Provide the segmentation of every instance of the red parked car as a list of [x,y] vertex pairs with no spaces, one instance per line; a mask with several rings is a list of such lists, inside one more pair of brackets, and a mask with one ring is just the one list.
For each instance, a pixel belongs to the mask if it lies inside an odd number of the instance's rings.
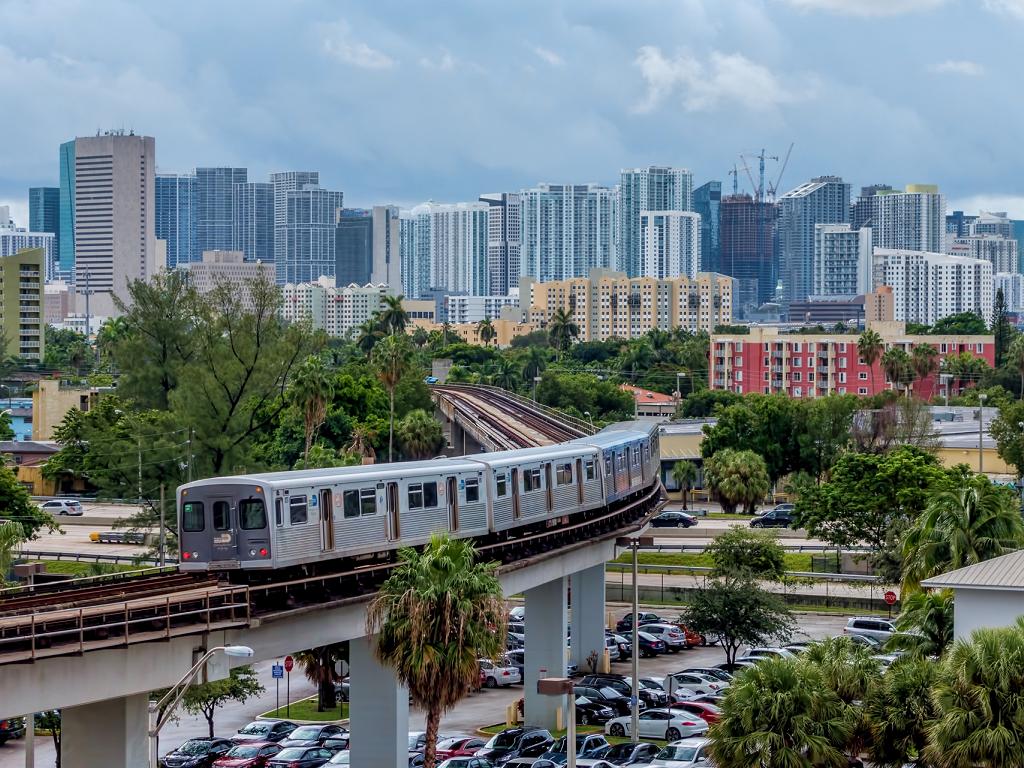
[[235,746],[222,757],[217,759],[213,764],[214,768],[265,768],[269,759],[280,751],[281,747],[276,742],[249,742]]
[[477,750],[483,748],[485,744],[484,740],[476,737],[458,736],[441,740],[437,744],[436,752],[438,761],[455,757],[473,756]]
[[681,710],[700,717],[710,724],[714,724],[720,720],[722,711],[720,707],[710,703],[691,700],[673,704],[670,709],[677,710]]

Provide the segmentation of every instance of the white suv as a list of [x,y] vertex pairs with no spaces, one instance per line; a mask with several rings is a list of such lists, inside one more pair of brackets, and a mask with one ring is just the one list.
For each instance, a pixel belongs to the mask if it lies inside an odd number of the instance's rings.
[[54,499],[44,502],[41,506],[42,510],[50,513],[56,515],[82,516],[84,513],[81,502],[76,499]]
[[855,617],[849,619],[843,630],[844,634],[859,635],[874,638],[884,644],[897,630],[891,621],[883,618],[873,617]]

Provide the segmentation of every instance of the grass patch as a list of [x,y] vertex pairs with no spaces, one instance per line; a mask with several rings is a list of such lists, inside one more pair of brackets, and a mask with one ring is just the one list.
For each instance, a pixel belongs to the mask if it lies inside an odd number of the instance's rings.
[[340,715],[338,707],[321,713],[317,711],[317,697],[313,696],[308,698],[292,702],[289,707],[283,706],[278,709],[265,713],[261,717],[276,719],[285,719],[315,721],[334,721],[340,719],[347,719],[349,715],[349,703],[345,702],[340,702]]
[[739,522],[749,522],[754,516],[744,514],[717,512],[710,512],[703,516],[708,519],[723,520],[727,520]]
[[95,563],[78,561],[52,560],[39,560],[34,562],[43,562],[47,573],[69,575],[77,577],[95,576],[124,571],[135,570],[141,567],[131,564]]
[[[706,567],[714,567],[712,556],[708,553],[677,553],[641,552],[638,556],[639,565],[666,566]],[[811,570],[811,553],[803,553],[785,552],[783,557],[785,570],[792,571],[807,572]],[[614,562],[628,564],[632,562],[632,554],[624,551]]]

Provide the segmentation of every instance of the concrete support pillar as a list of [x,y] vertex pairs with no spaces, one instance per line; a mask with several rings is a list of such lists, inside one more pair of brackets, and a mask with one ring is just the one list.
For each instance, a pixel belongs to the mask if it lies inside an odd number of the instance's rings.
[[571,574],[572,636],[571,641],[572,661],[577,664],[581,673],[591,672],[587,660],[591,653],[595,653],[600,664],[605,645],[605,569],[603,563]]
[[563,702],[562,697],[542,696],[537,693],[537,681],[541,676],[560,677],[565,676],[567,616],[566,578],[559,578],[524,592],[526,616],[525,631],[524,695],[525,701],[525,722],[530,725],[551,729],[556,727],[557,712]]
[[148,694],[137,694],[80,706],[64,708],[62,712],[61,745],[62,765],[78,768],[138,768],[149,765],[148,736]]
[[374,766],[378,768],[407,768],[409,763],[408,752],[409,713],[407,690],[399,684],[392,670],[381,665],[376,659],[373,652],[376,637],[361,637],[350,641],[350,729],[352,733],[351,762],[353,766]]

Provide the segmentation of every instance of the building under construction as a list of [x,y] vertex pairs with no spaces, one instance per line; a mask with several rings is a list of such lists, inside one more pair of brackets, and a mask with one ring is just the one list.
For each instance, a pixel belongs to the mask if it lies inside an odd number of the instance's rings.
[[741,315],[771,299],[778,280],[777,238],[776,233],[777,207],[773,202],[758,202],[749,194],[725,195],[721,201],[721,251],[719,271],[734,278],[734,311]]

